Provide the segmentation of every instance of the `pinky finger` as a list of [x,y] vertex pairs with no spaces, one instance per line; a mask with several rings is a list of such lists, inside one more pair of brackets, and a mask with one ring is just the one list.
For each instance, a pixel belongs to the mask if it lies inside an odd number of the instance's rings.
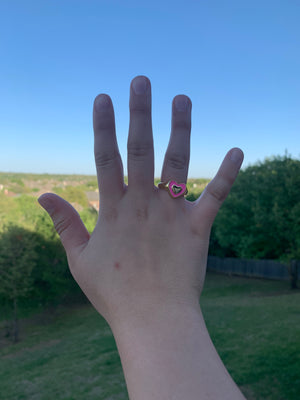
[[215,177],[207,186],[198,200],[196,204],[197,211],[199,215],[198,221],[205,226],[211,226],[216,216],[219,209],[228,195],[233,184],[237,176],[243,161],[244,155],[242,151],[238,148],[232,148],[226,155]]

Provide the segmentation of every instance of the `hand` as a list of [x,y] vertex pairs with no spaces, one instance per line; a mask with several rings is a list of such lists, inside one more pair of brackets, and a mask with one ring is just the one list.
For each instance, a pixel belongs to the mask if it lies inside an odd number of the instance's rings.
[[[241,150],[233,149],[228,152],[217,174],[196,202],[190,203],[182,197],[174,199],[163,189],[154,186],[154,159],[151,117],[151,91],[149,79],[137,76],[132,82],[130,92],[130,122],[128,142],[128,187],[124,184],[122,163],[118,149],[115,132],[114,112],[110,98],[106,95],[99,95],[95,100],[94,109],[95,156],[100,196],[100,210],[97,225],[90,237],[77,213],[70,204],[54,194],[45,194],[38,200],[50,215],[67,253],[70,269],[75,279],[95,307],[111,326],[120,353],[130,400],[175,399],[214,399],[231,400],[245,399],[224,367],[210,339],[200,310],[199,301],[205,275],[210,229],[220,206],[226,197],[238,173],[243,157]],[[188,174],[191,120],[191,102],[188,97],[181,95],[174,98],[172,109],[172,124],[171,135],[163,166],[161,181],[166,182],[172,179],[179,183],[185,183]]]
[[[102,94],[95,99],[93,112],[95,143],[95,155],[100,197],[100,209],[98,222],[91,236],[85,228],[77,213],[70,204],[54,194],[44,194],[39,200],[41,204],[49,213],[67,253],[70,269],[75,279],[95,307],[113,328],[117,321],[153,314],[162,308],[170,310],[175,306],[198,307],[205,276],[210,230],[215,217],[222,203],[226,197],[237,175],[243,159],[243,153],[238,149],[233,149],[228,152],[216,176],[208,185],[199,199],[193,204],[182,197],[174,199],[165,190],[154,187],[154,158],[151,113],[151,89],[150,82],[146,77],[138,76],[132,81],[130,91],[130,123],[128,141],[128,187],[124,184],[122,163],[119,152],[116,137],[113,105],[109,96]],[[191,100],[182,94],[174,98],[172,108],[172,124],[170,141],[166,153],[161,177],[162,181],[174,180],[180,183],[185,183],[187,179],[190,149],[191,115]]]

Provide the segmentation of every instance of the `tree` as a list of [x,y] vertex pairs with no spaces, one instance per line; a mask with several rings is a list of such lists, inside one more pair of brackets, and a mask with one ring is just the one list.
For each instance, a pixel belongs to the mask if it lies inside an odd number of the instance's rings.
[[264,162],[260,162],[241,171],[228,197],[224,203],[215,221],[212,233],[210,254],[220,253],[224,256],[263,259],[276,259],[282,261],[288,266],[291,276],[292,286],[295,286],[296,275],[293,260],[300,259],[300,161],[286,156],[267,158]]
[[13,336],[14,342],[17,342],[19,337],[18,318],[18,304],[20,299],[28,296],[32,288],[33,279],[32,278],[32,271],[36,264],[37,257],[36,250],[36,243],[34,234],[20,227],[12,225],[8,225],[0,235],[1,250],[0,257],[0,293],[10,304],[13,310]]
[[[61,301],[70,295],[74,295],[78,296],[79,290],[78,286],[72,277],[69,270],[65,252],[49,216],[40,206],[34,197],[26,195],[22,195],[13,199],[13,206],[6,215],[6,224],[14,225],[22,228],[34,237],[36,257],[37,256],[35,265],[31,272],[32,288],[26,297],[22,297],[18,301],[19,308],[23,308],[23,306],[47,306],[55,304]],[[0,241],[0,254],[4,252],[2,243]]]

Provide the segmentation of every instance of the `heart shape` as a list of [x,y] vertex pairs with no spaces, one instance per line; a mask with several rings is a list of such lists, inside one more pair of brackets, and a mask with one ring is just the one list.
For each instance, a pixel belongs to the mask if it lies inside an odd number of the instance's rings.
[[177,198],[185,194],[186,194],[187,190],[186,189],[186,185],[183,183],[178,184],[176,181],[170,181],[168,187],[169,185],[169,192],[173,198]]

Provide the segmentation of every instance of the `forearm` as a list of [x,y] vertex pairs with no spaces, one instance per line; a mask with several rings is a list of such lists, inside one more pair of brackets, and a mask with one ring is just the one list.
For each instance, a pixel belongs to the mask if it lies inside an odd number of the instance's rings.
[[115,327],[114,332],[123,367],[130,400],[148,400],[152,399],[169,400],[197,400],[215,399],[226,400],[245,399],[224,366],[216,351],[208,333],[200,308],[182,307],[167,312],[159,309],[139,320],[123,321]]

